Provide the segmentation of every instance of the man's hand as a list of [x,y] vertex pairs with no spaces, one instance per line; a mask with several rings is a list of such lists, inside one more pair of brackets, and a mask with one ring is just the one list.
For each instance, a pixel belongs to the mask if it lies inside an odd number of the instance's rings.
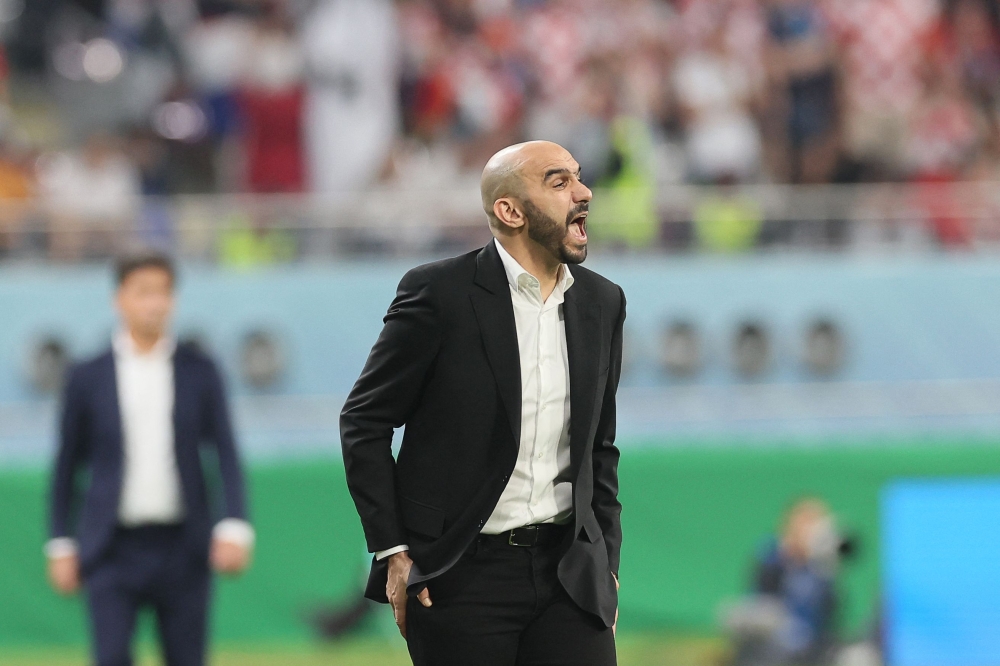
[[[392,607],[396,624],[402,636],[406,639],[406,618],[407,584],[412,562],[406,551],[390,555],[388,562],[388,577],[386,589],[386,593]],[[432,603],[429,595],[429,591],[425,588],[417,597],[418,601],[425,607],[430,607]]]
[[[616,635],[616,631],[618,616],[618,609],[616,606],[616,611],[615,620],[612,628],[613,630],[613,635],[617,636]],[[616,590],[620,590],[620,587],[617,575],[616,576],[613,572],[612,575],[615,581],[616,586]]]
[[80,586],[79,565],[78,556],[74,554],[48,558],[48,575],[53,588],[62,595],[70,595],[76,593]]
[[241,574],[249,567],[251,556],[251,548],[245,545],[228,540],[217,538],[213,538],[210,553],[210,562],[213,569],[220,574],[235,575]]

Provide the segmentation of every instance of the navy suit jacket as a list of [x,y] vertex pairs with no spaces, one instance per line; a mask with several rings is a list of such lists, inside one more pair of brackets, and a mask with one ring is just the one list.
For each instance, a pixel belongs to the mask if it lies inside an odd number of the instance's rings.
[[[64,393],[59,434],[59,443],[51,490],[50,537],[73,537],[77,539],[81,564],[85,571],[98,562],[110,543],[117,525],[123,472],[123,440],[118,398],[114,356],[110,349],[97,357],[74,366],[69,373]],[[173,358],[175,394],[173,419],[177,467],[180,478],[185,513],[183,535],[186,547],[194,558],[207,557],[213,524],[222,517],[247,519],[243,477],[234,439],[222,379],[213,361],[192,345],[178,345]],[[210,484],[206,480],[206,465],[215,462],[221,475],[223,506],[213,512]]]

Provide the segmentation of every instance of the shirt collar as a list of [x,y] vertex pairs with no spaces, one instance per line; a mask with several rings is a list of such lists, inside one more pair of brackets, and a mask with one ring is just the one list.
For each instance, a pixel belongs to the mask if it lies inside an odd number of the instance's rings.
[[[526,285],[532,283],[537,286],[537,279],[524,269],[509,253],[495,237],[494,242],[501,258],[510,287],[516,292],[520,292]],[[557,282],[556,289],[564,293],[572,286],[575,280],[566,264],[560,264],[560,276]]]
[[115,336],[113,340],[113,348],[116,355],[120,357],[131,358],[168,358],[172,357],[176,348],[176,342],[171,336],[165,335],[158,340],[150,351],[144,354],[139,352],[131,335],[127,330],[122,329]]

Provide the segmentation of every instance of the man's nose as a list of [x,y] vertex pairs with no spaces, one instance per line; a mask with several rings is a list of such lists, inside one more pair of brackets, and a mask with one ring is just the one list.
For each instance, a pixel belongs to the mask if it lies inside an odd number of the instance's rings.
[[574,201],[579,202],[588,201],[592,200],[592,191],[581,181],[577,181],[577,186],[574,192]]

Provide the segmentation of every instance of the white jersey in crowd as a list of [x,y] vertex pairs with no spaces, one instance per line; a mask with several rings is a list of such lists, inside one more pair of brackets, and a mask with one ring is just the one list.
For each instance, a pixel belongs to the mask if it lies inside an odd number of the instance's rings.
[[307,66],[308,95],[305,121],[309,169],[314,191],[325,193],[356,190],[368,186],[377,176],[386,161],[398,128],[398,84],[399,38],[395,6],[391,0],[322,0],[307,18],[303,37]]

